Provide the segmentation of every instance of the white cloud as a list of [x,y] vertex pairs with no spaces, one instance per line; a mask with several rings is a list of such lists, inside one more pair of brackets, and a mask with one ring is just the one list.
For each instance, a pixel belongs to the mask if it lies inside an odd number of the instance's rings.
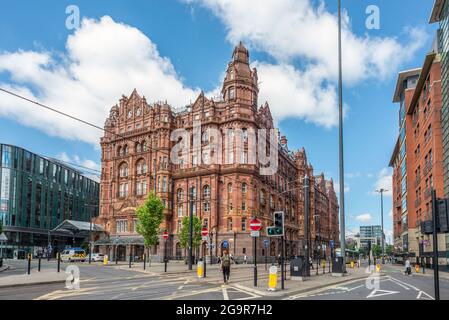
[[393,213],[392,209],[391,209],[388,214],[389,217],[393,217]]
[[[328,12],[323,1],[315,8],[310,0],[264,0],[262,6],[259,0],[183,0],[183,2],[200,5],[209,9],[222,21],[227,30],[227,39],[232,45],[242,40],[252,48],[268,53],[277,61],[272,64],[257,62],[253,64],[259,68],[261,84],[260,97],[269,101],[274,116],[281,119],[290,116],[299,117],[307,121],[329,127],[337,124],[337,96],[335,86],[338,78],[337,31],[338,22],[336,15]],[[427,36],[423,30],[416,28],[408,28],[404,30],[404,46],[396,38],[388,37],[358,36],[352,32],[348,15],[343,11],[342,43],[344,75],[345,85],[355,85],[367,79],[383,79],[394,75],[401,63],[407,62],[425,42]],[[300,59],[302,66],[300,71],[292,64]]]
[[[335,181],[334,184],[334,188],[335,190],[337,195],[339,195],[340,191],[340,185],[339,181]],[[346,182],[345,185],[344,190],[345,194],[350,192],[350,187]]]
[[372,215],[368,213],[364,214],[358,215],[355,217],[356,220],[360,222],[367,223],[371,221],[372,221]]
[[374,187],[374,191],[370,193],[374,195],[379,195],[379,193],[375,191],[377,190],[384,189],[388,191],[384,192],[384,196],[392,197],[392,175],[391,168],[383,168],[378,175],[378,178],[376,182],[373,187]]
[[[106,15],[99,20],[83,19],[81,28],[67,38],[66,53],[62,55],[44,51],[21,51],[0,53],[0,72],[8,72],[11,76],[11,83],[0,83],[3,87],[101,126],[104,122],[112,106],[117,103],[122,94],[130,94],[134,88],[146,96],[149,103],[159,100],[166,100],[175,106],[184,106],[196,97],[200,90],[185,87],[173,67],[169,59],[160,56],[155,44],[139,30],[127,25],[116,22]],[[98,147],[102,132],[51,112],[1,93],[0,106],[0,116],[9,117],[25,125],[40,129],[53,136],[61,137],[65,139],[85,141]]]

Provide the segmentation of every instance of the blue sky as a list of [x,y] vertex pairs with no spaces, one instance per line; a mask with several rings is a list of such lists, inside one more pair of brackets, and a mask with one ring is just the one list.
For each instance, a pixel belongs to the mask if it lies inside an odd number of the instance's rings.
[[[335,125],[335,81],[332,64],[336,51],[328,50],[329,34],[321,32],[335,19],[336,1],[297,1],[304,7],[297,12],[312,10],[314,15],[292,23],[292,28],[282,26],[276,16],[294,19],[285,9],[292,5],[291,0],[266,2],[264,7],[253,10],[232,1],[225,5],[218,0],[98,1],[2,1],[0,16],[0,84],[102,125],[109,109],[123,94],[130,95],[131,86],[147,94],[147,101],[162,99],[150,88],[175,82],[180,88],[163,88],[169,103],[184,104],[201,89],[211,93],[218,87],[236,41],[243,40],[250,50],[252,60],[260,71],[259,78],[265,91],[263,95],[275,110],[280,130],[288,136],[290,149],[296,149],[304,146],[317,174],[321,171],[338,182],[338,131]],[[425,53],[429,50],[437,26],[427,24],[433,0],[409,0],[406,7],[402,0],[344,0],[343,5],[349,18],[348,39],[344,44],[346,52],[360,58],[346,62],[344,97],[346,107],[345,130],[346,209],[347,227],[352,231],[362,224],[380,224],[380,197],[372,194],[381,177],[388,182],[388,164],[398,132],[398,106],[391,103],[398,70],[421,67]],[[99,163],[100,154],[95,142],[99,134],[54,116],[46,123],[46,114],[34,107],[13,101],[0,92],[0,141],[21,146],[40,154],[57,157],[93,168]],[[90,24],[80,26],[80,32],[66,28],[66,7],[73,4],[79,7],[81,18],[90,18]],[[368,30],[365,25],[367,5],[376,5],[380,10],[380,30]],[[291,70],[291,74],[281,79],[297,84],[289,91],[274,87],[278,79],[271,80],[267,77],[280,71]],[[132,76],[133,69],[120,68],[110,71],[120,59],[129,56],[133,62],[146,64]],[[91,41],[103,31],[113,29],[117,31],[116,43]],[[100,68],[92,67],[83,57],[98,46]],[[391,231],[391,196],[385,197],[385,228]],[[157,82],[148,71],[148,78],[143,71],[156,69],[164,76],[164,81]],[[316,23],[315,34],[308,38],[302,29],[311,22]],[[76,87],[83,81],[83,87],[96,89],[78,96]],[[151,64],[136,57],[139,50],[150,56]],[[325,70],[321,78],[314,72],[305,72],[316,67]],[[103,65],[101,54],[116,55]],[[110,72],[113,76],[101,76],[101,72]],[[42,66],[48,56],[52,63]],[[378,57],[384,57],[382,61],[372,64]],[[170,67],[160,67],[168,60]],[[273,12],[269,18],[264,11]],[[91,103],[102,107],[96,110]],[[110,20],[99,20],[108,15]],[[74,38],[69,46],[68,37]],[[90,79],[96,80],[96,84],[89,83]]]

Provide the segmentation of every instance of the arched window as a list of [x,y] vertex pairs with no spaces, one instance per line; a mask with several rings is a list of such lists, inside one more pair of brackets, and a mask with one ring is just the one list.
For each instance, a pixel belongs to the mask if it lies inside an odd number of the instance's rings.
[[263,190],[261,190],[259,194],[260,200],[260,204],[263,206],[265,206],[266,202],[265,191]]
[[231,87],[229,88],[228,99],[230,100],[235,99],[235,87]]
[[247,192],[247,184],[246,183],[242,183],[242,194],[246,194]]
[[227,189],[228,193],[232,193],[233,189],[232,183],[229,183],[227,187]]
[[272,195],[270,195],[270,208],[273,209],[275,208],[274,200]]
[[206,185],[203,189],[203,194],[204,198],[210,198],[210,194],[211,190],[210,191],[210,186]]
[[125,145],[122,150],[123,150],[122,153],[124,155],[128,155],[128,147],[129,146]]
[[146,174],[148,170],[147,169],[147,165],[145,161],[145,160],[142,159],[138,161],[136,165],[136,173],[137,175]]
[[143,141],[141,146],[143,147],[141,147],[143,152],[146,152],[148,150],[147,143],[146,141]]
[[184,195],[183,189],[178,189],[177,192],[177,201],[178,203],[183,201]]
[[122,154],[121,155],[122,149],[120,145],[117,149],[117,156],[121,156]]
[[119,167],[119,176],[122,177],[128,177],[128,167],[127,163],[122,163]]
[[141,152],[141,146],[138,141],[135,146],[135,152],[137,153]]

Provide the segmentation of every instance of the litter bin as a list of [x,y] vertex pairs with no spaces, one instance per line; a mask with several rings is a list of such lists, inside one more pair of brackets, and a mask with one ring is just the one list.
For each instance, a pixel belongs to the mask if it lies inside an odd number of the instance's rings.
[[305,260],[303,256],[302,256],[294,258],[291,262],[290,265],[291,278],[292,277],[302,277],[306,276]]
[[343,257],[334,257],[332,261],[332,273],[343,273]]

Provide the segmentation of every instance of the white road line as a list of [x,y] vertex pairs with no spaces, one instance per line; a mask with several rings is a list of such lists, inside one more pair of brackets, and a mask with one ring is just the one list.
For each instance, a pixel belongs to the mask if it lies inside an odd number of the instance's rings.
[[223,285],[222,284],[222,288],[223,296],[224,300],[229,300],[229,298],[226,287]]
[[389,281],[390,281],[398,285],[407,290],[409,290],[411,289],[407,286],[397,281],[390,277]]

